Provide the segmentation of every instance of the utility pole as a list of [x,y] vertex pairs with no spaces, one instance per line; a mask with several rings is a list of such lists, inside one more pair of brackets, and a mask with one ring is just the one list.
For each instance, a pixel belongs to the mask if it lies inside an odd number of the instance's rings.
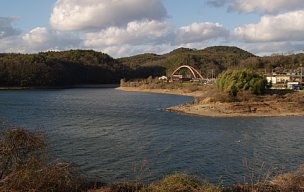
[[212,68],[212,79],[214,79],[214,70]]
[[302,63],[300,64],[301,74],[301,82],[300,80],[302,86],[303,81],[302,77],[303,79],[303,70]]

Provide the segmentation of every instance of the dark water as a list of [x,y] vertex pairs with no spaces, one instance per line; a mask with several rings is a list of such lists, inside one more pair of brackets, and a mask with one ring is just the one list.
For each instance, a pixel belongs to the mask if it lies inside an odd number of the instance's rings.
[[161,110],[162,108],[187,102],[193,99],[189,97],[117,91],[113,89],[66,89],[68,90],[0,91],[0,119],[15,125],[20,125],[30,129],[41,129],[49,136],[49,145],[52,152],[57,158],[73,161],[90,177],[99,177],[108,182],[130,180],[141,174],[140,167],[144,165],[143,177],[145,181],[152,181],[171,173],[184,172],[199,176],[213,182],[221,180],[226,183],[248,180],[251,172],[266,172],[269,167],[273,170],[287,170],[295,168],[304,161],[304,117],[241,118],[213,118],[182,115]]

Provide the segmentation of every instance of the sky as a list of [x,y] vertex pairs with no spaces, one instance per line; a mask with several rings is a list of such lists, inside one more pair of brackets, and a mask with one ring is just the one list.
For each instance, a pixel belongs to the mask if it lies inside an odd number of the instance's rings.
[[42,0],[0,0],[0,52],[34,53],[44,51],[57,51],[73,49],[91,49],[109,54],[115,58],[129,56],[144,53],[152,53],[161,54],[169,52],[176,48],[183,47],[201,49],[211,46],[223,45],[239,47],[257,55],[265,55],[304,52],[304,0]]

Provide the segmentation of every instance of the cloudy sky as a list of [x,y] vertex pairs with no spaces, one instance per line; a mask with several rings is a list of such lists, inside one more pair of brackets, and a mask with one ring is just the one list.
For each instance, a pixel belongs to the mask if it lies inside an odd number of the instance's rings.
[[107,53],[114,57],[128,56],[148,52],[162,54],[179,47],[186,47],[199,49],[215,45],[224,45],[237,46],[258,55],[265,55],[275,53],[302,52],[304,48],[304,0],[0,0],[0,52],[17,52],[28,53],[52,50],[85,49],[92,49]]

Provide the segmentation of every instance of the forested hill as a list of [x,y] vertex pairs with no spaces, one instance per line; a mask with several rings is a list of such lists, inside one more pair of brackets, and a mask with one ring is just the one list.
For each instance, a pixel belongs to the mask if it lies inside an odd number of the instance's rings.
[[185,48],[179,48],[163,55],[149,54],[144,54],[117,59],[122,63],[127,66],[134,69],[141,69],[147,67],[151,68],[156,67],[163,70],[161,74],[171,74],[178,66],[185,65],[190,65],[201,71],[202,75],[206,77],[211,77],[212,74],[216,76],[224,70],[234,68],[247,68],[262,72],[268,72],[275,71],[280,72],[285,69],[294,70],[299,70],[300,63],[304,64],[304,53],[284,55],[276,55],[261,57],[256,56],[248,52],[237,47],[221,46],[213,46],[215,47],[210,47],[200,50]]
[[200,50],[185,48],[176,49],[166,54],[160,55],[147,53],[125,58],[114,59],[110,56],[103,53],[90,50],[74,50],[58,52],[48,52],[33,54],[22,54],[4,53],[0,54],[0,86],[46,87],[53,86],[65,86],[81,84],[99,84],[118,83],[121,78],[131,79],[136,78],[145,78],[149,76],[154,76],[168,75],[179,66],[184,65],[190,65],[201,71],[204,77],[211,77],[211,74],[217,75],[224,70],[230,68],[249,68],[254,70],[267,71],[287,69],[298,69],[301,63],[304,64],[304,54],[276,55],[264,57],[258,57],[248,52],[236,47],[220,46],[216,46]]
[[124,64],[132,68],[158,66],[163,68],[168,75],[175,70],[178,66],[185,65],[190,65],[202,71],[203,75],[206,76],[211,75],[212,72],[217,74],[227,68],[235,67],[239,67],[241,61],[249,58],[256,57],[256,56],[248,52],[236,47],[220,46],[214,46],[216,47],[211,47],[201,50],[192,49],[186,48],[179,48],[174,50],[169,53],[162,55],[151,54],[147,54],[137,55],[132,57],[120,58],[119,61]]
[[72,51],[54,52],[49,52],[34,54],[0,54],[0,86],[13,86],[30,87],[34,86],[38,87],[51,86],[66,86],[80,84],[95,84],[118,83],[120,79],[126,76],[129,71],[128,67],[120,63],[106,54],[89,50],[70,50]]

